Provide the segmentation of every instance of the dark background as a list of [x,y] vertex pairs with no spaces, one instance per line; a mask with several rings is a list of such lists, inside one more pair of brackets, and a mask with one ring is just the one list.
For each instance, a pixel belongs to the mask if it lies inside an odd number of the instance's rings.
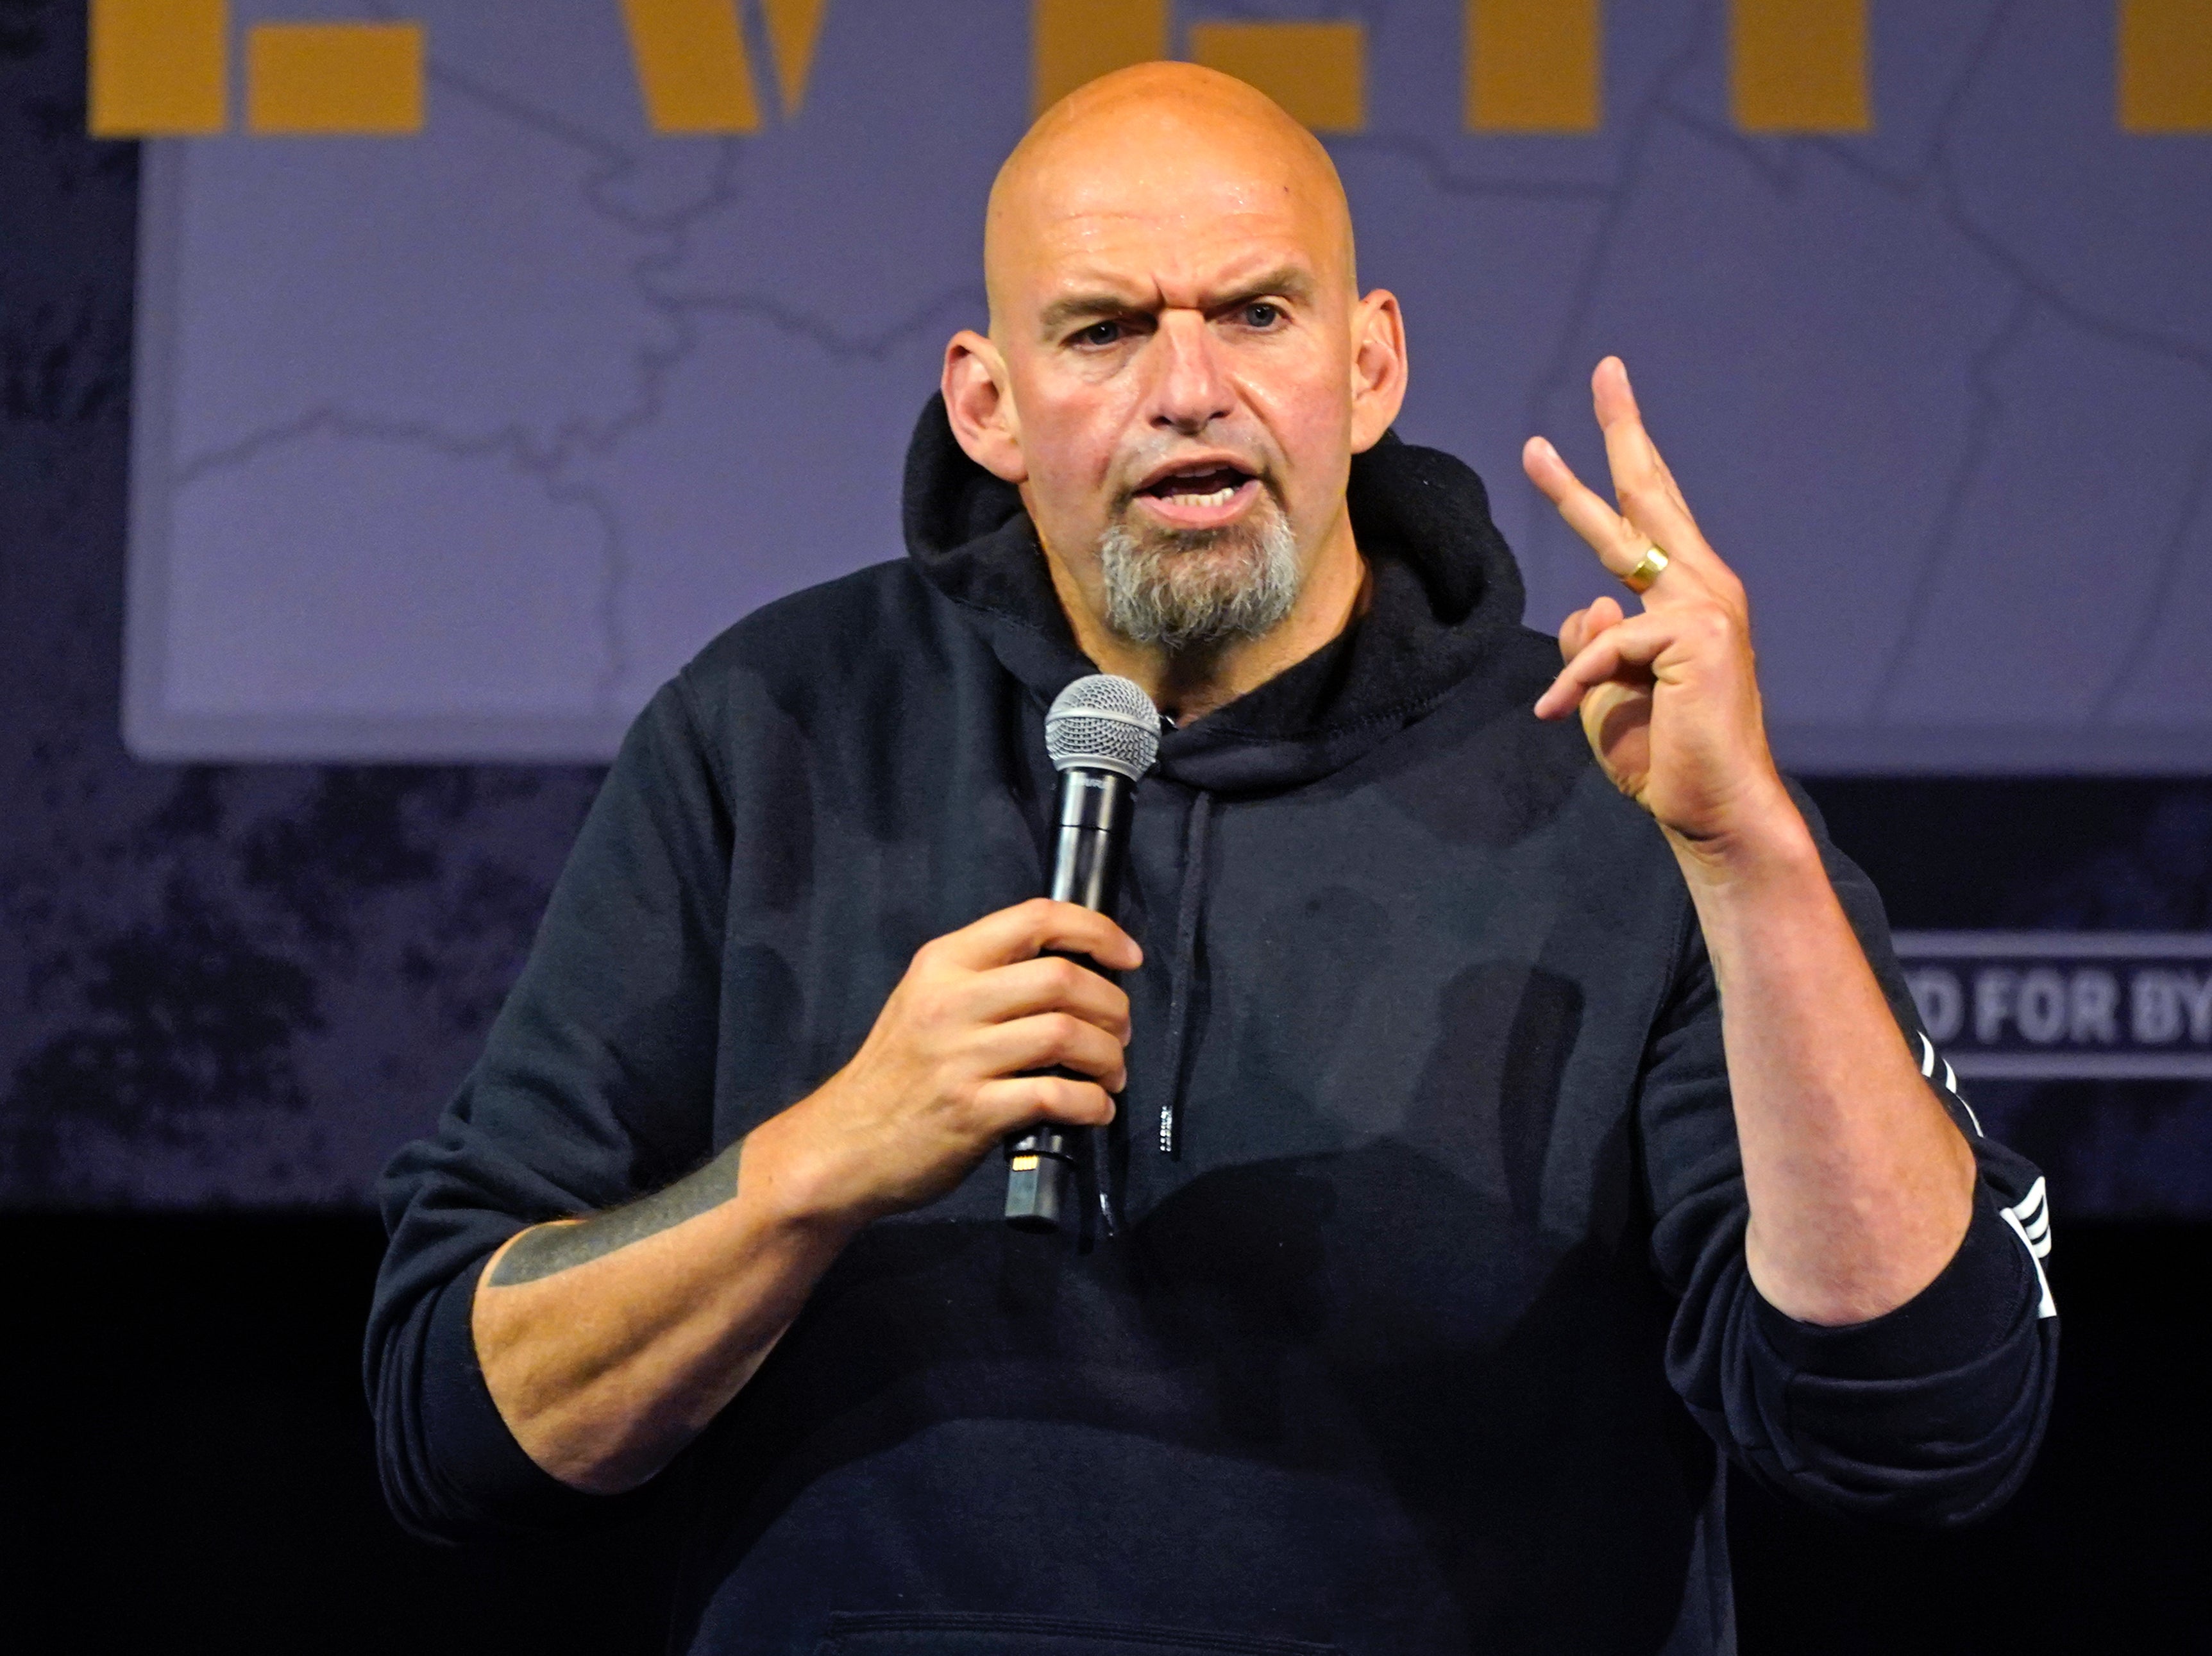
[[[658,1647],[656,1593],[668,1543],[648,1502],[600,1534],[506,1552],[447,1553],[410,1542],[386,1517],[375,1484],[357,1350],[381,1234],[354,1191],[331,1181],[332,1100],[404,1093],[427,1122],[504,993],[597,775],[582,768],[157,767],[131,761],[118,734],[137,149],[84,137],[82,8],[57,0],[0,0],[0,1255],[9,1265],[0,1317],[0,1645],[25,1649],[622,1651]],[[2212,1269],[2212,1095],[2197,1085],[2112,1084],[1980,1088],[1983,1117],[2049,1170],[2060,1233],[2051,1273],[2064,1318],[2065,1360],[2049,1446],[2025,1494],[1997,1520],[1965,1535],[1900,1535],[1842,1527],[1739,1486],[1733,1514],[1746,1651],[2034,1651],[2195,1646],[2206,1620],[2203,1306]],[[1867,781],[1814,783],[1838,841],[1875,874],[1899,926],[2205,929],[2212,917],[2212,786],[2197,781]],[[245,1158],[310,1204],[283,1213],[231,1206],[224,1174]]]

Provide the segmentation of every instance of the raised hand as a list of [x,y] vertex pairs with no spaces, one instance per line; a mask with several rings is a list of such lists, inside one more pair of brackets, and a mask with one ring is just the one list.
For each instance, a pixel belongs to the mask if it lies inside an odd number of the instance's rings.
[[[1695,845],[1725,843],[1784,813],[1795,816],[1769,752],[1754,668],[1747,597],[1741,581],[1708,544],[1642,421],[1624,363],[1607,356],[1592,376],[1595,415],[1603,431],[1618,510],[1580,481],[1548,441],[1533,436],[1523,449],[1524,470],[1613,575],[1642,586],[1643,612],[1631,618],[1614,598],[1604,595],[1566,618],[1559,635],[1565,667],[1534,706],[1539,718],[1559,719],[1577,709],[1594,752],[1615,785],[1648,810],[1673,838]],[[1665,564],[1653,577],[1649,555],[1656,545]]]

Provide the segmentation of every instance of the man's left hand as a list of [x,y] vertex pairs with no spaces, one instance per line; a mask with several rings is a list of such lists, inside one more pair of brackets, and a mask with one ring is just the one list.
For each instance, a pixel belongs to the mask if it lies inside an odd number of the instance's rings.
[[1568,618],[1559,636],[1567,666],[1535,704],[1538,715],[1558,720],[1578,708],[1593,751],[1614,783],[1650,813],[1666,833],[1687,881],[1719,989],[1729,1081],[1749,1210],[1745,1251],[1752,1281],[1771,1306],[1797,1320],[1839,1326],[1879,1317],[1918,1294],[1954,1255],[1972,1219],[1977,1170],[1972,1151],[1921,1075],[1771,758],[1764,729],[1742,584],[1706,542],[1642,423],[1622,362],[1607,357],[1593,375],[1596,416],[1605,435],[1618,511],[1579,482],[1548,441],[1532,438],[1523,454],[1527,472],[1615,576],[1629,576],[1656,543],[1668,557],[1633,618],[1608,596]]
[[1656,544],[1667,563],[1643,594],[1644,612],[1630,618],[1609,595],[1569,616],[1559,631],[1565,667],[1534,706],[1539,718],[1560,719],[1578,708],[1593,751],[1614,784],[1644,807],[1680,846],[1722,849],[1791,810],[1767,745],[1751,645],[1747,600],[1741,583],[1705,539],[1664,461],[1644,429],[1623,362],[1608,356],[1592,377],[1595,414],[1603,431],[1618,510],[1580,481],[1548,441],[1534,436],[1523,450],[1526,472],[1616,577],[1630,576]]

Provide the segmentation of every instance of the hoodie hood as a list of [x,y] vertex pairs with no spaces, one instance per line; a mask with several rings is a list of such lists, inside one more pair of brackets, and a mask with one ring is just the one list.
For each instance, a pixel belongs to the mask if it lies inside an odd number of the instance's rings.
[[[1331,773],[1427,714],[1521,625],[1526,593],[1512,555],[1492,522],[1482,480],[1464,463],[1441,451],[1406,444],[1392,433],[1352,461],[1346,494],[1358,545],[1372,573],[1370,609],[1332,643],[1190,727],[1164,732],[1156,775],[1198,788],[1231,795],[1297,785]],[[924,408],[908,454],[902,518],[908,554],[924,578],[982,633],[1000,661],[1044,705],[1075,678],[1099,671],[1080,651],[1050,581],[1042,548],[1016,489],[974,463],[957,444],[940,395]]]

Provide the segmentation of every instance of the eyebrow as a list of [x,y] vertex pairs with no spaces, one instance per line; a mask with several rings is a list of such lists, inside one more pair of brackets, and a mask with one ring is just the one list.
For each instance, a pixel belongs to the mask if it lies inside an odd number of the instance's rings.
[[[1150,308],[1124,294],[1107,289],[1067,295],[1049,303],[1041,314],[1039,327],[1046,335],[1055,335],[1070,324],[1086,318],[1108,318]],[[1210,304],[1208,309],[1224,309],[1273,294],[1302,302],[1310,298],[1314,284],[1311,275],[1295,265],[1283,265],[1241,284],[1230,295]]]
[[1065,295],[1048,305],[1041,314],[1040,330],[1048,335],[1057,334],[1066,326],[1081,319],[1109,317],[1128,313],[1141,307],[1122,295],[1103,291]]

